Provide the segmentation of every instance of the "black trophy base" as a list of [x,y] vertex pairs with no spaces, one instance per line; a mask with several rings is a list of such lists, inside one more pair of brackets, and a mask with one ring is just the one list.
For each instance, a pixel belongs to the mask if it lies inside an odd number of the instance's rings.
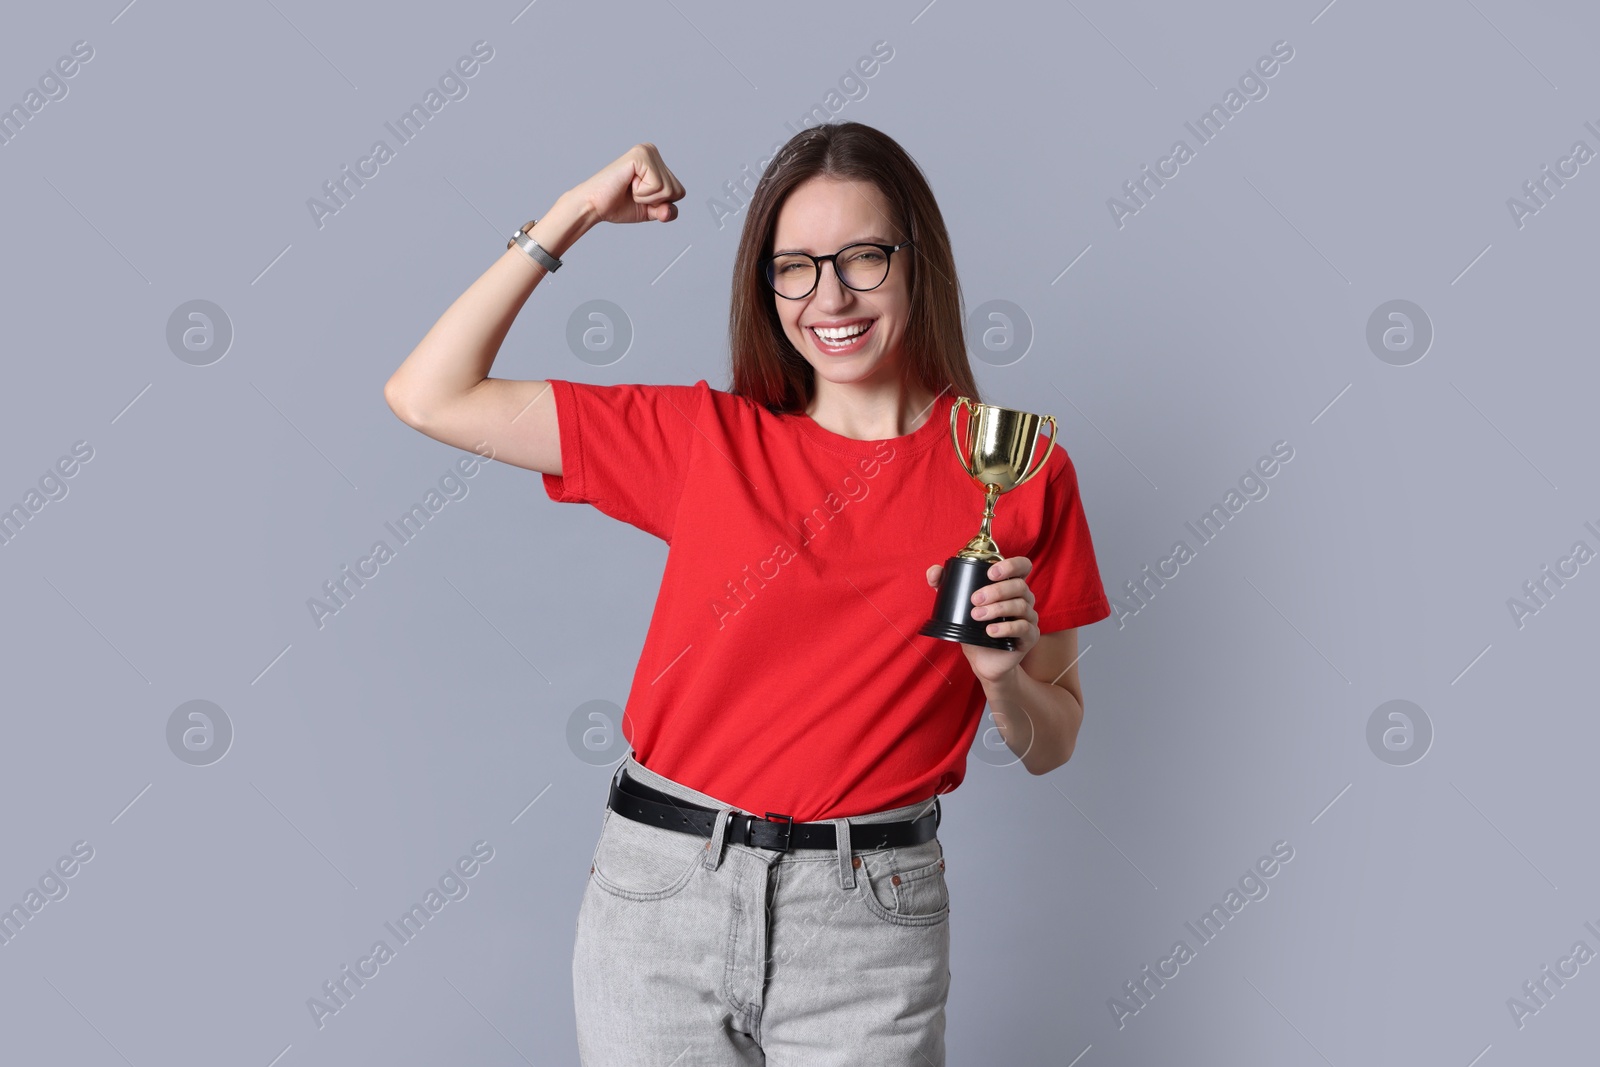
[[1015,639],[1007,636],[992,636],[985,631],[990,623],[1014,621],[1014,617],[974,620],[971,616],[972,605],[971,597],[977,590],[995,582],[986,575],[993,562],[955,556],[946,559],[938,588],[933,617],[917,631],[924,636],[1013,652],[1017,647]]

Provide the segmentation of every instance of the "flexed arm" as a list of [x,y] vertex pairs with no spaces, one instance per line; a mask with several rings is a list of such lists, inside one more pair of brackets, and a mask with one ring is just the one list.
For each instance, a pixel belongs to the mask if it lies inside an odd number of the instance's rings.
[[[556,412],[547,381],[488,378],[488,373],[516,315],[547,271],[515,247],[507,249],[442,315],[384,385],[384,398],[399,419],[430,437],[468,451],[486,443],[495,459],[544,473],[562,475],[560,443]],[[678,214],[675,202],[686,193],[651,143],[641,143],[559,198],[528,232],[533,241],[560,258],[583,234],[599,222],[672,221]]]

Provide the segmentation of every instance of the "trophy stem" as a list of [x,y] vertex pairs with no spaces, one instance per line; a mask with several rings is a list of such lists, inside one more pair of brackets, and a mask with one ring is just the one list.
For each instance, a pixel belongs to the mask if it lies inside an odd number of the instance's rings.
[[973,559],[992,563],[1001,561],[1003,557],[992,539],[991,532],[995,504],[1001,492],[1000,486],[990,482],[986,486],[985,508],[979,533],[957,554],[957,558]]

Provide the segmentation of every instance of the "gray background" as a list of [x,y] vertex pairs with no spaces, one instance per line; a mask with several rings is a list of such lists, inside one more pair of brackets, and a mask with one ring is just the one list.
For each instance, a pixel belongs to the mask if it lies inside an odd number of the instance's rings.
[[[1590,677],[1600,583],[1590,563],[1519,628],[1507,602],[1600,523],[1593,431],[1595,231],[1600,163],[1591,163],[1519,228],[1506,202],[1600,123],[1600,18],[1586,5],[1492,1],[1178,4],[734,3],[335,5],[279,0],[225,5],[114,2],[9,9],[0,45],[0,103],[18,101],[78,39],[95,55],[0,153],[5,206],[0,504],[18,503],[78,440],[94,454],[0,554],[5,666],[0,903],[17,903],[78,840],[95,853],[0,953],[0,1059],[83,1064],[576,1063],[569,972],[573,926],[617,749],[573,743],[595,701],[622,704],[645,633],[667,547],[590,509],[549,503],[533,472],[492,462],[321,629],[305,604],[464,457],[394,419],[382,383],[447,305],[503,251],[505,234],[638,141],[653,141],[689,190],[673,225],[596,228],[529,300],[493,369],[496,376],[725,385],[728,279],[741,213],[719,230],[707,201],[780,142],[880,39],[894,54],[837,112],[894,135],[925,168],[951,229],[968,307],[1010,300],[1033,335],[1026,353],[970,342],[988,398],[1061,418],[1109,594],[1187,539],[1196,556],[1138,612],[1081,631],[1087,715],[1072,762],[1040,779],[983,750],[944,809],[955,946],[948,1037],[952,1064],[1544,1064],[1594,1054],[1600,963],[1590,963],[1519,1028],[1506,1002],[1600,923],[1591,777],[1599,732]],[[480,839],[495,850],[468,888],[319,1030],[305,1004]],[[495,56],[320,229],[305,205],[480,39]],[[1295,57],[1121,228],[1107,205],[1281,39]],[[1295,453],[1215,541],[1200,548],[1184,526],[1219,501],[1277,440]],[[168,743],[168,721],[191,699],[220,706],[234,733],[223,760],[192,766]],[[1295,854],[1208,946],[1185,930],[1279,840]],[[1373,312],[1396,298],[1419,305],[1436,335],[1423,358],[1381,359],[1366,339]],[[569,316],[590,299],[620,306],[635,335],[626,355],[581,359],[566,342]],[[168,320],[192,299],[220,306],[235,336],[191,365],[167,343]],[[1196,956],[1120,1028],[1108,1002],[1182,937]],[[1368,720],[1389,700],[1413,701],[1434,735],[1393,754],[1368,742]]]

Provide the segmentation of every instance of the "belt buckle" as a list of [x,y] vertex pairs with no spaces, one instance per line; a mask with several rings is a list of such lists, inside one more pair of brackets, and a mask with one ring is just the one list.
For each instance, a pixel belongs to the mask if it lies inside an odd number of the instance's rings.
[[[784,852],[789,851],[794,821],[793,816],[769,812],[765,812],[765,820],[771,822],[787,823],[781,846],[758,846],[772,848],[777,851]],[[746,836],[749,836],[749,824],[747,824]]]

